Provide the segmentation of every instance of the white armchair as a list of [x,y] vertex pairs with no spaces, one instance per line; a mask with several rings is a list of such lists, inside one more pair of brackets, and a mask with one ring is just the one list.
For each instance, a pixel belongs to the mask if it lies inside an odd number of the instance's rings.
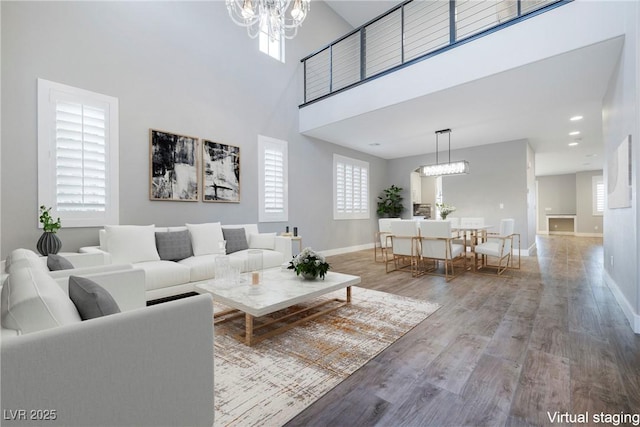
[[[487,235],[486,241],[475,246],[474,249],[474,271],[481,270],[487,268],[495,268],[498,275],[502,275],[507,268],[514,268],[513,261],[513,249],[514,237],[518,237],[518,247],[519,245],[519,235],[514,233],[515,223],[514,219],[502,219],[500,225],[500,229],[498,234],[491,233]],[[489,256],[497,260],[497,264],[489,264]],[[518,270],[520,267],[520,256],[518,250]],[[480,259],[480,264],[478,267],[478,255]]]
[[[426,274],[434,274],[443,275],[439,272],[439,263],[444,262],[444,275],[447,281],[451,280],[462,272],[466,270],[466,257],[464,245],[454,243],[452,236],[452,227],[450,221],[425,220],[418,222],[420,236],[418,240],[417,250],[419,257],[419,272]],[[456,274],[455,272],[454,263],[462,260],[464,267]]]
[[[391,234],[387,236],[388,241],[388,245],[392,251],[392,258],[386,260],[386,272],[408,269],[415,274],[417,270],[417,261],[416,240],[418,236],[418,232],[417,221],[409,220],[391,221]],[[394,270],[389,270],[389,265],[392,261],[394,265]]]

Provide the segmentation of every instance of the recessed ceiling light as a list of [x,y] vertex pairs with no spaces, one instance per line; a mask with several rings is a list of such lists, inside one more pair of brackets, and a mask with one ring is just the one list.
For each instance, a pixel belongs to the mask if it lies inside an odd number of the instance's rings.
[[579,145],[579,143],[577,142],[572,142],[567,144],[572,147],[575,146]]
[[570,121],[578,121],[583,119],[583,116],[577,115],[578,116],[574,116],[570,118]]
[[580,133],[580,131],[573,131],[568,134],[571,136],[579,135]]

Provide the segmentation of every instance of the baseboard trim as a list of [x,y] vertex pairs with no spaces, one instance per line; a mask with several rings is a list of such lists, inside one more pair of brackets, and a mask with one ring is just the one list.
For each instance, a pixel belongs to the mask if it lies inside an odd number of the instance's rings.
[[603,278],[605,282],[609,288],[612,292],[623,312],[627,318],[633,330],[636,334],[640,334],[640,315],[634,312],[633,308],[619,288],[617,284],[611,277],[606,270],[603,273]]
[[327,256],[339,255],[347,253],[370,249],[374,249],[374,243],[369,243],[367,244],[359,245],[341,248],[331,249],[327,250],[319,251],[322,255]]
[[603,233],[595,233],[563,232],[550,232],[542,230],[538,230],[535,234],[542,235],[570,235],[578,237],[603,237]]

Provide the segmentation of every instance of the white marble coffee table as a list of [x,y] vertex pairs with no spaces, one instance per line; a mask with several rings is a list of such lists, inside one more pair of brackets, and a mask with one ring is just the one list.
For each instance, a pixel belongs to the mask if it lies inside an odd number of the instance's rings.
[[[263,270],[261,284],[253,285],[248,281],[236,284],[218,280],[213,280],[204,284],[196,285],[197,291],[210,293],[216,301],[232,308],[214,315],[219,321],[225,321],[230,319],[228,315],[239,312],[245,313],[245,333],[241,335],[245,343],[250,346],[260,341],[285,331],[304,322],[325,314],[351,302],[351,286],[361,283],[360,277],[334,272],[328,272],[324,279],[311,280],[305,280],[298,276],[291,270],[282,270],[278,268]],[[346,300],[332,299],[274,319],[270,319],[258,326],[254,326],[254,318],[264,316],[337,290],[346,288]],[[304,316],[282,326],[270,330],[259,335],[255,335],[256,331],[291,317],[297,316],[328,303],[333,303],[331,307]]]

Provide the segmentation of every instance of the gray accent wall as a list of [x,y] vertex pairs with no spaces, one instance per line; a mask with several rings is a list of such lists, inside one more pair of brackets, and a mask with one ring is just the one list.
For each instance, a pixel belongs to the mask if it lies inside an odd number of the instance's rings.
[[576,215],[576,174],[565,174],[561,175],[541,176],[537,178],[538,186],[538,231],[547,232],[547,214],[560,215],[564,214],[571,215]]
[[576,213],[578,220],[576,229],[576,233],[581,234],[602,234],[603,226],[603,215],[593,215],[593,176],[602,176],[602,170],[597,171],[589,171],[576,173]]
[[[450,216],[465,217],[484,217],[487,224],[496,226],[494,231],[498,232],[499,221],[503,218],[515,218],[515,231],[521,234],[522,249],[529,249],[534,243],[534,231],[528,230],[527,201],[527,153],[528,141],[518,140],[456,150],[451,151],[451,161],[468,160],[470,164],[470,174],[464,175],[443,177],[443,197],[445,203],[456,206],[457,210]],[[405,200],[410,200],[409,193],[410,173],[420,166],[435,163],[435,154],[429,154],[389,160],[388,185],[394,184],[403,188]],[[455,144],[455,128],[452,133],[452,144]],[[404,217],[410,217],[410,211],[405,210]]]
[[[259,134],[289,141],[289,221],[285,223],[260,223],[261,231],[283,231],[286,225],[299,227],[304,244],[320,250],[369,244],[377,224],[374,200],[387,182],[385,160],[300,135],[298,131],[298,109],[302,88],[301,58],[349,31],[351,27],[322,2],[314,2],[311,12],[295,39],[286,41],[286,65],[259,52],[257,39],[250,39],[243,28],[231,22],[223,1],[207,2],[1,2],[2,62],[1,74],[3,123],[2,129],[1,228],[2,259],[16,247],[34,248],[41,231],[37,227],[37,163],[36,78],[42,78],[119,98],[120,148],[120,223],[168,225],[220,221],[224,224],[253,223],[258,221],[257,139]],[[149,201],[149,128],[190,135],[241,147],[241,200],[240,204]],[[332,214],[332,170],[333,152],[370,162],[371,220],[334,221]],[[97,228],[63,228],[59,233],[65,251],[75,251],[81,246],[98,244]]]
[[[547,215],[555,215],[566,214],[575,215],[575,231],[577,235],[601,235],[603,228],[603,215],[593,215],[593,196],[592,177],[597,176],[602,176],[603,172],[599,171],[588,171],[571,174],[541,176],[537,178],[538,186],[538,231],[543,232],[548,232]],[[574,231],[572,229],[562,231]],[[560,231],[555,229],[551,231]]]
[[530,249],[536,241],[536,223],[537,201],[536,189],[535,168],[535,153],[530,145],[527,143],[526,177],[527,175],[527,206],[528,240]]

